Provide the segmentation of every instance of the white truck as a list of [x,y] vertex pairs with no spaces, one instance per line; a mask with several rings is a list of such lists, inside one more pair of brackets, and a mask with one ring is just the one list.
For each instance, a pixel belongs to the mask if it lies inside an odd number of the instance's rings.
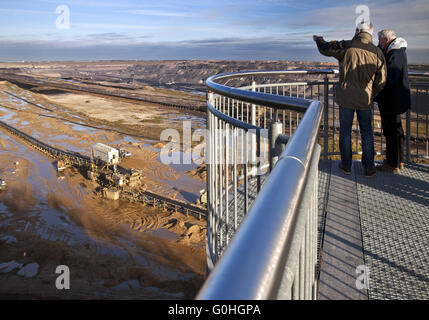
[[119,154],[121,159],[122,158],[131,157],[132,155],[133,154],[128,151],[123,149],[119,149]]
[[111,165],[116,164],[119,162],[119,150],[101,143],[97,143],[92,147],[93,157],[96,159],[98,159],[106,163]]

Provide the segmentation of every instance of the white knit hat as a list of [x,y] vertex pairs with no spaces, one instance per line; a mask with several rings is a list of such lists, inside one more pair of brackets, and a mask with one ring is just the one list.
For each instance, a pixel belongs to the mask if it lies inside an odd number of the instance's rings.
[[360,30],[362,32],[366,32],[371,34],[372,36],[373,32],[373,24],[368,21],[363,21],[358,24],[357,24],[356,28]]

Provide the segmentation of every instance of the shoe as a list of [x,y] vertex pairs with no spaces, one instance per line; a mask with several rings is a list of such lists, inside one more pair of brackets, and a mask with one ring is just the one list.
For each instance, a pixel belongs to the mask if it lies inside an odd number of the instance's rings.
[[341,171],[346,175],[350,175],[351,174],[351,170],[348,170],[343,167],[341,161],[338,166]]
[[382,162],[384,163],[381,165],[376,166],[376,169],[379,171],[394,173],[399,173],[400,171],[400,167],[394,167],[390,165],[386,162]]
[[365,177],[369,178],[375,176],[377,171],[376,170],[375,168],[365,168]]

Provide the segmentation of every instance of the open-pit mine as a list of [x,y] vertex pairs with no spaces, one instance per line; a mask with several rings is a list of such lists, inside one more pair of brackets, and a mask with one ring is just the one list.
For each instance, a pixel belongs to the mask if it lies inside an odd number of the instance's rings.
[[[200,193],[205,187],[204,177],[197,174],[200,163],[182,165],[161,163],[160,154],[166,142],[159,139],[164,128],[182,130],[183,119],[191,121],[193,130],[205,128],[204,100],[201,95],[143,85],[132,88],[99,81],[73,80],[66,77],[43,74],[45,64],[28,69],[5,66],[0,73],[0,297],[9,298],[84,299],[192,299],[204,281],[206,268],[205,255],[205,206],[200,201]],[[57,266],[67,266],[70,272],[70,290],[58,290],[56,282],[59,275],[55,273]],[[175,152],[183,155],[184,150],[179,140]],[[66,72],[74,66],[65,64],[61,69]],[[34,75],[36,69],[42,73]]]

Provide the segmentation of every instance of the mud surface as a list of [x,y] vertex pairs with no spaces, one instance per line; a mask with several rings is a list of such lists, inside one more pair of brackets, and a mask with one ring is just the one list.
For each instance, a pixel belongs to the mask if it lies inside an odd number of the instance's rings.
[[[0,177],[7,181],[7,189],[0,192],[0,297],[42,298],[125,299],[174,299],[193,298],[204,280],[205,270],[205,222],[176,213],[171,213],[143,205],[97,198],[94,193],[95,185],[84,177],[76,168],[70,168],[58,177],[53,160],[38,152],[18,138],[9,135],[0,128]],[[89,125],[85,118],[64,108],[58,102],[4,82],[0,86],[0,119],[37,138],[54,146],[88,155],[91,147],[96,141],[126,149],[132,153],[121,165],[143,170],[148,190],[178,199],[193,202],[204,185],[200,180],[194,179],[185,174],[188,169],[164,164],[159,161],[159,148],[152,146],[158,142],[122,134],[106,128]],[[70,270],[70,290],[57,290],[55,286],[56,277],[55,270],[58,265],[67,265]],[[23,266],[35,263],[38,267],[36,275],[28,278],[20,275],[20,267],[9,271],[1,268],[1,264],[14,261]]]

